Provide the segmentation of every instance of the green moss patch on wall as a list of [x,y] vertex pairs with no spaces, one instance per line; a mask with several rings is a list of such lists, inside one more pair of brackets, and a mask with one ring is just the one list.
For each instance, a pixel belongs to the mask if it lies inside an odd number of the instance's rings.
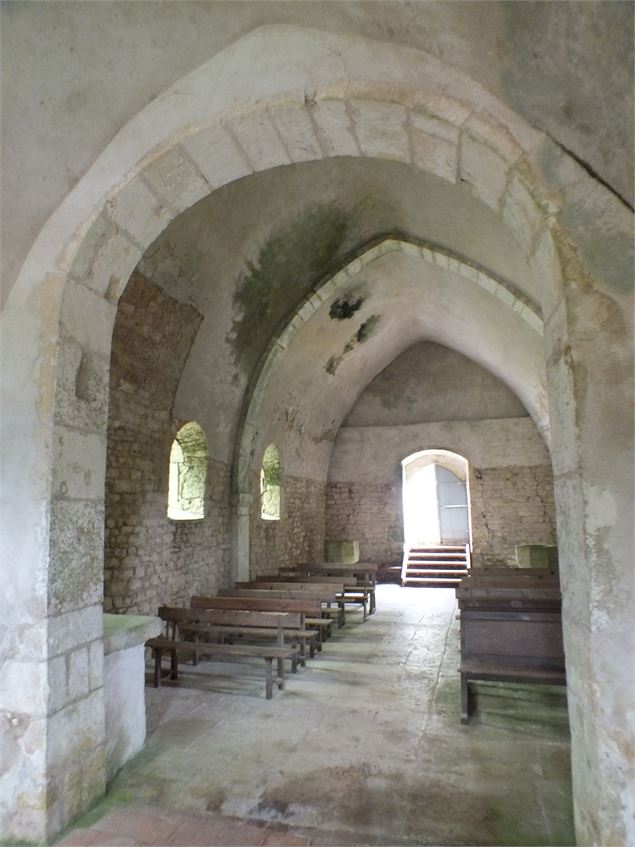
[[232,327],[227,339],[232,349],[235,363],[244,371],[249,373],[271,337],[274,330],[290,313],[318,280],[338,265],[350,240],[351,224],[354,214],[330,205],[318,205],[308,209],[298,218],[274,231],[262,247],[256,261],[248,264],[248,269],[239,279],[233,302],[234,312]]

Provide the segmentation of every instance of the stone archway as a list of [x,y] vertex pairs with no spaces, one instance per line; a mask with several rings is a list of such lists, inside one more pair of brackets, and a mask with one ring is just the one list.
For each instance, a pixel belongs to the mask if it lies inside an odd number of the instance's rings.
[[[144,250],[171,219],[216,187],[256,171],[299,161],[336,155],[394,158],[425,169],[451,182],[464,178],[513,231],[540,284],[548,369],[551,425],[565,596],[565,616],[578,833],[581,841],[620,842],[626,828],[629,763],[625,755],[632,707],[628,638],[631,596],[623,588],[628,579],[628,510],[630,433],[609,412],[616,393],[630,400],[630,291],[614,258],[616,244],[630,245],[630,216],[618,201],[542,134],[536,132],[471,81],[421,52],[310,31],[273,27],[251,33],[155,101],[125,127],[48,222],[31,250],[7,305],[4,343],[8,377],[4,385],[6,478],[13,495],[3,514],[12,539],[9,551],[18,575],[6,594],[9,661],[4,667],[3,686],[13,692],[4,709],[28,716],[27,726],[18,731],[9,782],[27,798],[28,814],[10,824],[13,836],[38,839],[55,832],[103,791],[103,690],[99,665],[105,421],[110,343],[117,299]],[[89,690],[72,699],[55,668],[70,655],[91,665]],[[597,430],[615,449],[612,461],[598,455]],[[587,240],[597,244],[608,230],[612,239],[606,246],[585,250]]]

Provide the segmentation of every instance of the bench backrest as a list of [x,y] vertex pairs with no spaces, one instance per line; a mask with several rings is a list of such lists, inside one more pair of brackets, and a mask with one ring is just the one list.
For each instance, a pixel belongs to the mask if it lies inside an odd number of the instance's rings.
[[199,623],[243,627],[271,628],[275,629],[282,627],[287,629],[294,628],[300,628],[302,623],[302,614],[297,612],[293,613],[275,611],[241,610],[214,610],[195,608],[159,607],[158,616],[165,622],[180,624],[185,623]]
[[323,571],[330,571],[336,573],[342,572],[361,573],[376,573],[379,566],[375,563],[356,563],[352,564],[346,563],[337,563],[319,562],[321,563],[309,564],[304,563],[293,566],[295,570],[309,570],[316,573]]
[[467,578],[498,579],[498,578],[521,579],[558,580],[559,575],[557,571],[548,569],[530,568],[516,568],[512,567],[504,568],[483,568],[473,567],[468,570]]
[[336,592],[323,590],[315,591],[292,589],[279,590],[273,589],[248,588],[244,589],[224,589],[219,591],[219,596],[249,597],[264,598],[308,600],[317,600],[323,602],[337,602]]
[[301,600],[279,599],[269,596],[265,598],[255,597],[218,596],[214,597],[204,596],[192,596],[190,605],[192,609],[215,609],[281,612],[295,612],[317,617],[321,615],[321,604],[319,600],[305,599]]
[[456,596],[461,610],[473,609],[512,610],[559,611],[561,607],[561,595],[558,585],[541,582],[537,583],[523,581],[512,584],[486,581],[480,582],[471,582],[463,579],[456,589]]
[[326,591],[327,593],[336,592],[342,593],[344,587],[344,583],[336,579],[335,582],[322,583],[320,582],[307,582],[299,580],[295,580],[287,582],[263,580],[257,580],[250,582],[236,582],[235,589],[242,589],[291,590]]
[[[302,583],[311,585],[315,584],[353,587],[357,585],[358,581],[356,577],[343,575],[337,576],[315,575],[313,576],[299,573],[290,569],[281,570],[282,575],[271,577],[267,577],[267,581],[281,583]],[[243,583],[236,583],[236,587],[240,587]]]
[[510,613],[479,611],[467,611],[461,615],[461,659],[484,661],[490,663],[522,667],[564,669],[564,655],[562,635],[561,616],[556,613],[543,612],[531,613]]

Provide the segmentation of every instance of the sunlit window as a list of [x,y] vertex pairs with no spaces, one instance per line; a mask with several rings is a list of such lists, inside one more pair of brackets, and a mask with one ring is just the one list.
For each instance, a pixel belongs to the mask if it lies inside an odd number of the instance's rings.
[[196,422],[190,422],[181,428],[174,439],[170,454],[168,501],[167,517],[176,520],[195,520],[204,518],[204,504],[208,457],[208,447],[204,432]]

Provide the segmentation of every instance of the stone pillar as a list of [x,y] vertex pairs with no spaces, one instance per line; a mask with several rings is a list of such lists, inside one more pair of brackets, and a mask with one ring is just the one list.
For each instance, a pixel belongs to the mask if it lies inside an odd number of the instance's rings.
[[[572,766],[577,844],[635,844],[633,736],[635,724],[635,684],[633,658],[635,654],[635,605],[632,526],[633,464],[632,295],[632,268],[624,280],[615,279],[612,285],[591,280],[570,253],[563,258],[564,292],[545,318],[545,331],[561,580],[563,596],[563,621],[572,745]],[[613,259],[607,254],[607,268]]]
[[[8,306],[2,354],[11,378],[3,382],[3,410],[11,410],[3,420],[3,536],[7,545],[0,557],[8,567],[2,595],[2,623],[9,637],[3,637],[0,665],[0,715],[8,738],[3,747],[3,780],[0,805],[0,831],[8,840],[36,842],[50,839],[103,794],[105,788],[102,611],[105,448],[105,428],[109,361],[103,343],[113,321],[101,332],[87,322],[75,335],[67,325],[63,340],[53,341],[54,328],[35,318],[28,303],[16,299]],[[47,280],[52,314],[56,280]],[[43,387],[57,385],[57,397]],[[111,304],[105,305],[109,318],[115,314]],[[103,313],[96,309],[96,323]]]
[[246,493],[241,493],[235,497],[234,534],[234,542],[232,546],[232,580],[237,581],[248,581],[250,577],[250,514],[253,495]]

